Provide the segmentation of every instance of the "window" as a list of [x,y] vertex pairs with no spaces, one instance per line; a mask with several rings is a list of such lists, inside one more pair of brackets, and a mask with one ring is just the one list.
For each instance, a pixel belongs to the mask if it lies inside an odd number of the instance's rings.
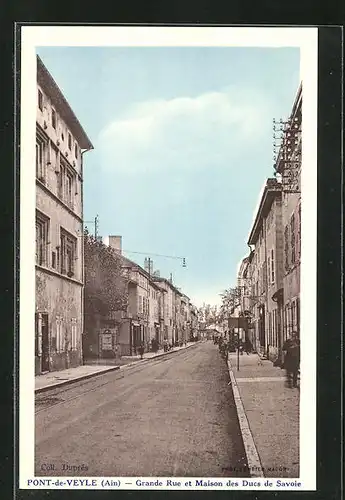
[[49,219],[41,213],[36,212],[36,264],[41,265],[48,266],[48,245],[49,223]]
[[73,197],[72,199],[73,181],[73,177],[69,171],[67,170],[66,169],[65,176],[65,185],[66,189],[65,190],[65,200],[69,206],[70,205],[72,204]]
[[76,159],[78,158],[78,146],[76,142],[74,150],[74,154]]
[[64,163],[60,163],[60,168],[58,172],[58,195],[60,199],[63,199],[64,191],[64,184],[65,168],[63,164]]
[[271,275],[271,261],[270,256],[268,256],[267,265],[267,272],[269,279]]
[[53,251],[52,254],[52,268],[54,268],[55,270],[56,266],[56,252]]
[[289,229],[288,224],[285,228],[284,234],[284,238],[285,262],[285,270],[288,271],[289,267]]
[[74,263],[76,259],[76,250],[77,242],[76,238],[71,235],[65,231],[61,230],[60,242],[61,264],[61,273],[71,277],[74,275]]
[[74,318],[70,321],[72,322],[71,331],[71,346],[72,350],[77,350],[77,322],[76,318]]
[[41,91],[39,89],[38,92],[38,106],[41,111],[43,111],[43,95]]
[[291,246],[291,263],[294,264],[295,262],[295,218],[294,213],[291,217],[290,224]]
[[271,279],[272,285],[275,281],[275,268],[274,255],[274,251],[275,250],[271,249]]
[[56,112],[52,107],[52,126],[56,131],[56,121],[57,123],[56,116]]
[[73,208],[74,196],[76,194],[76,188],[74,191],[75,176],[71,170],[66,166],[65,162],[60,161],[60,168],[57,173],[58,177],[58,194],[59,198],[63,200],[67,204],[68,204],[70,208]]
[[36,135],[36,177],[43,182],[45,181],[46,171],[46,161],[47,157],[48,143],[46,139],[44,138],[42,134],[38,133]]
[[65,339],[63,333],[62,324],[62,320],[58,315],[56,318],[56,348],[58,352],[62,352],[64,350],[65,346]]
[[72,138],[70,133],[68,133],[68,146],[69,150],[72,150]]

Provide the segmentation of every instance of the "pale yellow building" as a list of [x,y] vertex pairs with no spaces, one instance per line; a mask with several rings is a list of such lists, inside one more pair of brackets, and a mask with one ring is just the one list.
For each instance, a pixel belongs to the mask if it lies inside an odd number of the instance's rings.
[[94,148],[71,108],[57,85],[39,57],[37,57],[37,103],[36,126],[36,303],[35,326],[35,374],[81,365],[82,361],[83,304],[83,286],[84,282],[83,259],[83,153]]

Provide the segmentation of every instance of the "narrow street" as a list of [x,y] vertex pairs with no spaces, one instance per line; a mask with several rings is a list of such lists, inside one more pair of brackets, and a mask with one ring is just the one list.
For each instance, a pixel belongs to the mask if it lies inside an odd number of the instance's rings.
[[[208,341],[170,355],[106,374],[62,388],[36,395],[35,472],[36,476],[133,476],[150,477],[157,476],[244,477],[245,455],[234,402],[226,364],[219,354],[217,346]],[[232,472],[230,468],[237,468],[238,472]]]

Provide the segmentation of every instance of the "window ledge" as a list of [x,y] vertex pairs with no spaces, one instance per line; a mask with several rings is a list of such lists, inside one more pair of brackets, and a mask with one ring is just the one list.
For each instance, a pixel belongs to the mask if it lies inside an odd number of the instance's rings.
[[39,270],[45,272],[49,274],[60,278],[71,282],[77,284],[81,286],[85,285],[84,284],[83,282],[79,280],[68,276],[64,274],[62,274],[55,270],[42,265],[36,264],[35,267]]
[[67,210],[67,211],[81,222],[82,222],[82,219],[80,215],[78,215],[74,209],[72,210],[69,205],[60,198],[48,187],[47,187],[46,183],[42,182],[39,178],[36,177],[36,184],[37,184],[48,194],[56,201]]

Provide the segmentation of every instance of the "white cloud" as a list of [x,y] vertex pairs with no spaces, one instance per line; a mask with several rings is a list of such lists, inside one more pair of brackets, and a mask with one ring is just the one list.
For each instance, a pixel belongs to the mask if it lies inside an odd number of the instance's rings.
[[136,173],[159,170],[196,169],[221,165],[236,159],[246,149],[255,147],[265,135],[271,126],[272,112],[272,104],[268,97],[251,88],[230,87],[218,92],[205,93],[196,97],[181,97],[168,100],[153,100],[134,104],[123,115],[118,117],[101,131],[96,147],[100,154],[103,170]]

